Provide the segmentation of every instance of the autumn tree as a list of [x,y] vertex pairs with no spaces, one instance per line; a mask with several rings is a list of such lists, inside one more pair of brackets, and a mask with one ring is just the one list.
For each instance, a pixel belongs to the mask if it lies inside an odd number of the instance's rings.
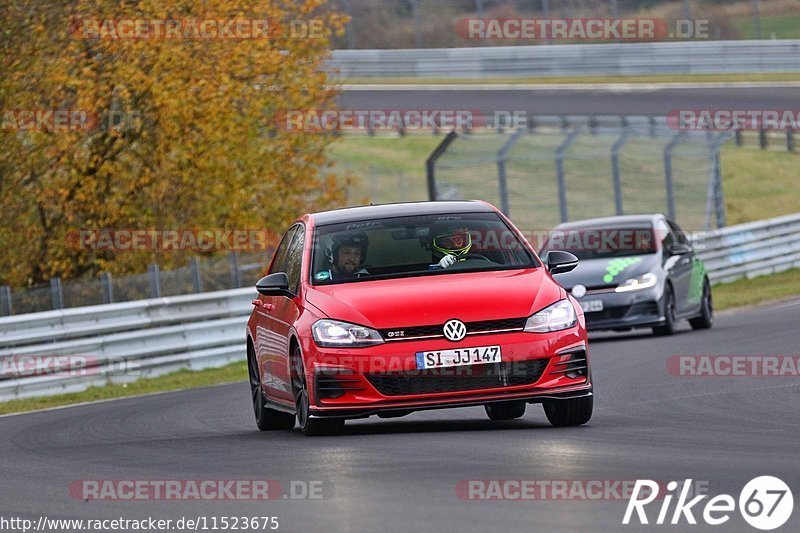
[[[241,228],[280,231],[300,212],[340,204],[345,197],[341,184],[318,171],[330,164],[325,153],[331,138],[275,128],[276,117],[287,110],[328,107],[334,95],[322,64],[327,56],[330,40],[341,33],[345,20],[324,5],[324,0],[249,1],[227,0],[131,0],[11,1],[0,13],[0,65],[0,120],[0,283],[22,286],[58,276],[73,278],[109,271],[119,274],[143,271],[150,261],[169,267],[184,263],[188,254],[147,251],[119,253],[84,250],[69,238],[76,230],[112,228]],[[241,32],[225,35],[225,22],[234,21]],[[166,34],[169,25],[179,25],[178,33]],[[210,20],[208,29],[197,25]]]

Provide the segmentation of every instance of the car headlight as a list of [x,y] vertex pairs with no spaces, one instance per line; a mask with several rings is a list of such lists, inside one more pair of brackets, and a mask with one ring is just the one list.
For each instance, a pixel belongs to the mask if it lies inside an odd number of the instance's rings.
[[655,286],[657,279],[657,275],[650,273],[648,273],[636,278],[631,278],[624,281],[617,287],[615,288],[615,292],[625,292],[646,289]]
[[343,346],[354,347],[358,347],[379,344],[384,342],[380,335],[376,330],[362,326],[336,320],[322,319],[314,323],[312,327],[312,335],[317,345],[324,347],[339,347]]
[[536,313],[528,318],[523,331],[542,333],[563,330],[574,326],[577,321],[577,315],[570,301],[565,299],[559,301]]

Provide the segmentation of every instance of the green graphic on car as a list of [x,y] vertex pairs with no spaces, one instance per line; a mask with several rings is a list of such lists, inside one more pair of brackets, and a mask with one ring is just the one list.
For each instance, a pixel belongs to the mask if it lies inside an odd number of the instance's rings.
[[700,259],[695,259],[693,265],[689,286],[687,298],[689,302],[696,303],[700,301],[702,297],[704,281],[706,276],[706,271],[703,263]]
[[603,278],[604,283],[611,283],[625,270],[631,266],[640,263],[643,259],[640,257],[629,257],[625,258],[617,258],[610,261],[609,262],[606,267],[606,273]]

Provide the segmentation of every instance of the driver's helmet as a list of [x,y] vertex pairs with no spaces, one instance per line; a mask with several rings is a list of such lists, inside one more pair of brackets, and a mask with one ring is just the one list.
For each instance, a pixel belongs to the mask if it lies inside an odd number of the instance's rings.
[[330,265],[334,265],[340,247],[344,245],[360,247],[361,253],[361,262],[359,266],[363,266],[366,260],[368,245],[368,239],[366,235],[362,233],[347,233],[335,235],[328,239],[325,252],[326,257]]
[[434,236],[432,243],[432,247],[435,252],[442,256],[450,254],[459,257],[468,254],[472,244],[470,232],[465,228],[460,228],[447,233]]

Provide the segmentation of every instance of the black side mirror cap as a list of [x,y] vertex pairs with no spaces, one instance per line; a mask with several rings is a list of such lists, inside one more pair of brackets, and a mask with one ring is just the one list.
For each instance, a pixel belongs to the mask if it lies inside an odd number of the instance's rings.
[[684,255],[691,252],[692,248],[688,245],[679,243],[675,243],[670,245],[666,248],[667,253],[672,256],[677,255]]
[[558,274],[572,271],[578,265],[578,259],[574,254],[564,251],[554,250],[547,253],[545,261],[546,261],[547,267],[551,274]]
[[283,272],[278,272],[266,276],[260,279],[256,284],[256,289],[260,294],[268,296],[286,296],[291,297],[295,295],[289,291],[289,283],[288,276]]

